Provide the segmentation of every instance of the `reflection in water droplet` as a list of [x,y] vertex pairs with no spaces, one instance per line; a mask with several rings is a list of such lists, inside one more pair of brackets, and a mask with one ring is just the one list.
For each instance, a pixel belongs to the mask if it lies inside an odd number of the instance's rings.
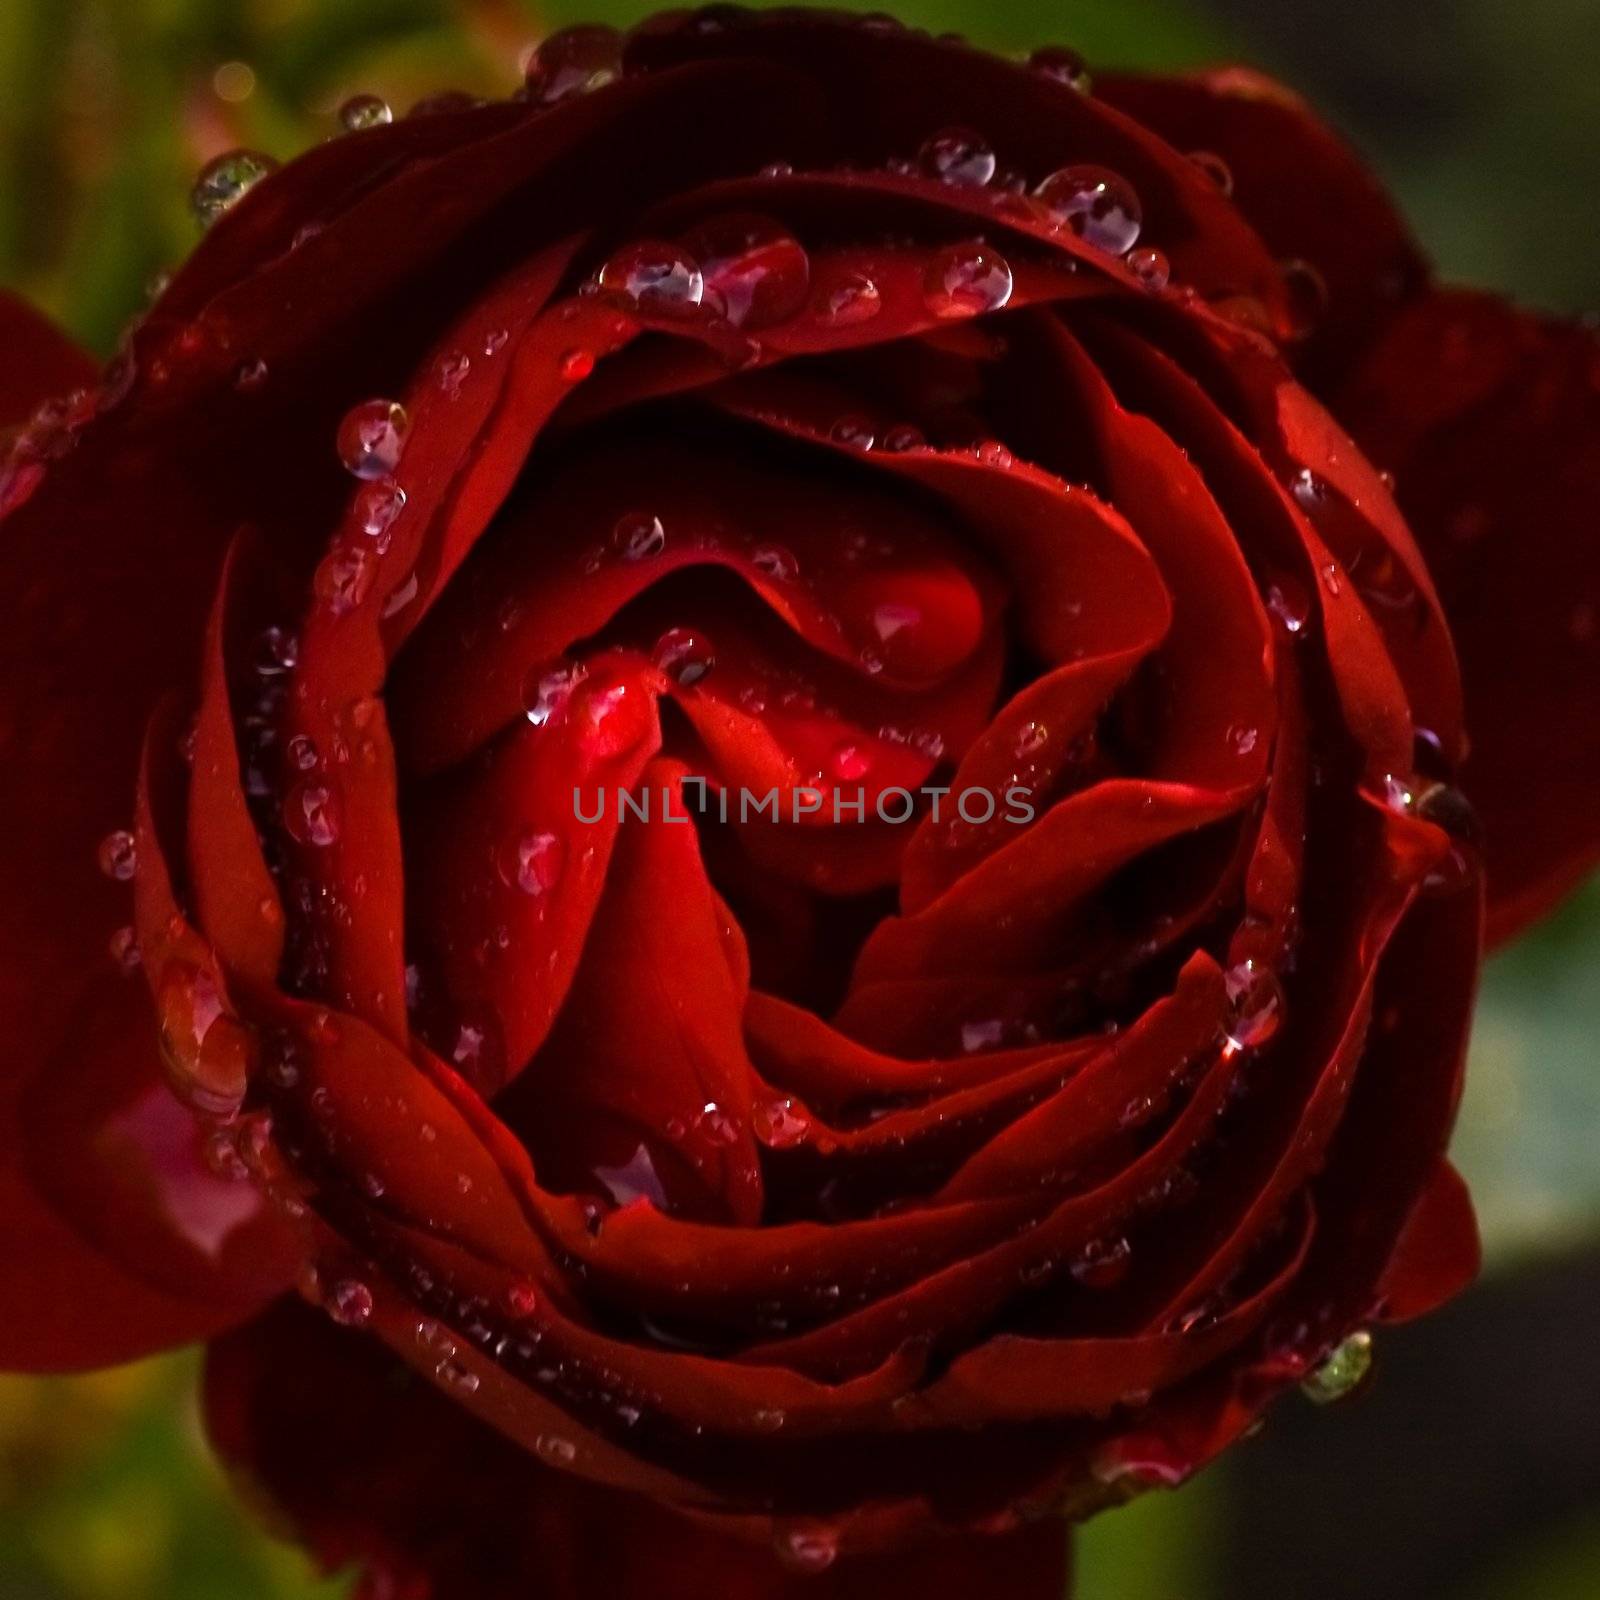
[[562,876],[565,862],[565,847],[559,836],[547,830],[521,833],[500,853],[498,865],[501,878],[508,886],[530,896],[541,895],[556,885]]
[[952,246],[938,252],[929,263],[923,279],[924,300],[929,310],[937,317],[947,319],[970,317],[1001,309],[1010,301],[1014,285],[1012,270],[1003,256],[991,246],[973,241]]
[[337,793],[330,785],[314,781],[302,781],[292,787],[282,804],[286,830],[298,843],[314,848],[326,848],[336,843],[340,837],[341,817]]
[[656,644],[653,654],[658,667],[680,685],[689,686],[703,679],[715,664],[715,656],[711,642],[703,635],[686,628],[673,628],[662,634]]
[[111,880],[126,882],[134,877],[137,867],[137,852],[133,834],[126,830],[115,830],[101,840],[97,850],[97,860],[100,871]]
[[387,101],[373,94],[359,94],[348,99],[339,107],[338,118],[345,130],[357,132],[393,122],[393,112]]
[[1232,196],[1234,181],[1231,169],[1222,157],[1208,150],[1195,150],[1189,153],[1189,160],[1199,168],[1224,196]]
[[928,175],[958,186],[981,187],[988,185],[995,175],[997,162],[994,150],[981,135],[968,128],[952,127],[937,132],[924,142],[919,152],[919,164]]
[[529,103],[540,106],[552,105],[606,86],[622,74],[623,37],[615,28],[594,24],[580,24],[553,32],[536,47],[526,63],[524,97]]
[[366,1284],[354,1279],[346,1279],[335,1284],[329,1292],[325,1304],[331,1318],[342,1326],[359,1327],[369,1322],[375,1306],[373,1294]]
[[358,478],[372,480],[388,477],[394,472],[402,454],[410,420],[403,406],[391,400],[375,399],[355,406],[346,415],[340,425],[337,437],[338,453],[347,470]]
[[601,289],[619,295],[641,310],[663,316],[691,315],[703,304],[705,285],[700,265],[682,248],[670,243],[645,240],[626,246],[611,257],[602,269],[598,281]]
[[1143,287],[1153,292],[1164,290],[1170,282],[1170,263],[1164,253],[1152,247],[1142,247],[1131,250],[1126,257],[1126,263],[1130,271]]
[[1064,46],[1046,46],[1034,51],[1029,58],[1029,65],[1038,73],[1062,83],[1081,93],[1088,93],[1093,85],[1084,58],[1076,51]]
[[579,662],[537,667],[529,675],[524,687],[523,705],[527,719],[534,727],[542,727],[561,711],[577,686],[587,675],[587,669]]
[[614,526],[610,539],[611,548],[626,561],[638,561],[658,555],[666,546],[665,528],[659,518],[643,512],[631,512],[622,516]]
[[683,243],[700,265],[704,280],[704,303],[736,328],[767,328],[792,318],[804,305],[810,290],[810,260],[802,245],[782,223],[759,214],[738,214],[703,223],[686,235]]
[[1057,221],[1093,247],[1113,255],[1123,255],[1138,239],[1142,221],[1142,208],[1134,190],[1121,176],[1107,168],[1084,164],[1065,167],[1049,175],[1034,189],[1035,196]]
[[190,201],[193,212],[203,226],[209,227],[234,206],[254,187],[277,168],[277,164],[270,156],[247,150],[236,150],[217,157],[203,168],[191,190]]
[[1339,1343],[1301,1384],[1302,1391],[1316,1404],[1328,1404],[1343,1398],[1353,1392],[1366,1377],[1372,1366],[1372,1339],[1369,1332],[1360,1329]]
[[874,319],[882,310],[882,297],[876,282],[865,273],[850,271],[842,274],[822,287],[815,300],[815,310],[818,320],[830,328],[852,326]]
[[1261,1049],[1278,1033],[1284,1019],[1285,999],[1281,984],[1275,973],[1251,959],[1232,967],[1225,976],[1226,991],[1232,1012],[1226,1035],[1228,1049],[1234,1053]]

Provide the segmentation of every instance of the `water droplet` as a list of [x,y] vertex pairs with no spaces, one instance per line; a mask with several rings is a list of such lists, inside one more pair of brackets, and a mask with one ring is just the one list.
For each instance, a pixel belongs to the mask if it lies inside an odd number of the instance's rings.
[[643,512],[630,512],[622,516],[614,526],[610,539],[611,548],[626,561],[637,561],[660,555],[666,544],[665,528],[659,518]]
[[763,575],[776,582],[791,582],[799,575],[799,564],[796,557],[784,546],[773,544],[755,546],[750,555],[751,564]]
[[588,377],[593,372],[595,365],[595,356],[590,350],[575,347],[564,352],[559,361],[559,374],[564,382],[577,383]]
[[587,676],[587,669],[580,663],[574,662],[540,666],[528,675],[524,688],[523,704],[527,720],[535,727],[543,727],[564,708],[576,688]]
[[439,1362],[435,1369],[435,1376],[446,1385],[466,1397],[474,1394],[480,1386],[480,1377],[468,1367],[454,1358],[448,1358]]
[[1330,291],[1322,274],[1311,263],[1298,259],[1292,259],[1281,263],[1282,279],[1288,302],[1289,336],[1295,339],[1306,338],[1313,332],[1327,310]]
[[1222,157],[1208,150],[1194,150],[1189,153],[1189,160],[1209,179],[1222,195],[1231,197],[1234,187],[1234,178],[1230,167]]
[[347,1279],[336,1283],[327,1295],[325,1305],[333,1320],[343,1326],[360,1327],[369,1322],[375,1306],[374,1297],[369,1287],[358,1280]]
[[821,1526],[790,1527],[779,1533],[776,1540],[776,1549],[780,1560],[793,1570],[808,1573],[819,1573],[831,1567],[839,1555],[837,1535],[831,1529]]
[[791,1098],[783,1097],[760,1103],[754,1108],[752,1124],[755,1135],[764,1144],[773,1149],[788,1149],[803,1143],[810,1134],[811,1126],[809,1119],[798,1109]]
[[1311,615],[1311,601],[1305,586],[1292,577],[1280,576],[1269,583],[1265,598],[1267,608],[1288,634],[1297,635],[1306,627]]
[[1413,797],[1412,810],[1415,815],[1439,827],[1456,840],[1476,845],[1482,842],[1483,834],[1482,824],[1473,806],[1461,790],[1445,782],[1431,782],[1420,788]]
[[530,1318],[536,1313],[539,1303],[537,1290],[533,1285],[521,1282],[510,1285],[506,1292],[506,1304],[512,1315],[520,1320]]
[[1225,737],[1229,748],[1241,757],[1248,756],[1254,752],[1259,740],[1259,730],[1254,727],[1241,724],[1233,724],[1227,729]]
[[233,380],[235,389],[243,393],[251,393],[257,391],[263,387],[269,375],[269,368],[264,360],[258,358],[242,362],[235,370]]
[[388,478],[369,483],[358,492],[355,502],[355,512],[361,531],[379,543],[380,550],[386,549],[390,530],[407,504],[407,495],[399,485]]
[[691,316],[703,303],[705,284],[701,266],[678,245],[647,240],[628,245],[613,255],[601,270],[598,281],[602,290],[618,294],[643,311],[665,316]]
[[1152,247],[1142,247],[1131,250],[1126,257],[1126,263],[1130,271],[1143,287],[1153,292],[1164,290],[1170,282],[1171,271],[1168,259],[1164,253]]
[[1014,745],[1015,754],[1020,758],[1027,758],[1037,754],[1045,747],[1049,739],[1049,731],[1046,725],[1037,721],[1027,721],[1018,731]]
[[840,780],[850,782],[863,778],[871,769],[871,757],[854,742],[847,741],[837,745],[832,753],[831,764],[834,775]]
[[1328,1355],[1302,1382],[1301,1389],[1316,1404],[1328,1404],[1344,1398],[1356,1389],[1366,1377],[1372,1366],[1372,1339],[1369,1332],[1361,1330],[1350,1335],[1334,1348]]
[[981,135],[968,128],[952,127],[933,134],[923,144],[919,152],[919,164],[928,175],[955,185],[980,188],[988,185],[995,175],[997,164],[996,152]]
[[882,311],[882,296],[877,284],[865,272],[845,272],[822,288],[816,299],[815,308],[818,320],[829,327],[848,327],[872,320]]
[[924,273],[923,287],[925,304],[935,316],[947,319],[971,317],[1003,308],[1010,300],[1014,284],[1012,270],[1002,255],[991,246],[974,241],[945,248],[933,257]]
[[561,29],[545,38],[532,53],[526,65],[524,97],[532,105],[549,106],[606,86],[622,75],[623,36],[614,28],[595,24],[582,24]]
[[543,1433],[536,1438],[535,1451],[539,1458],[548,1464],[560,1468],[570,1467],[577,1458],[577,1447],[573,1442],[558,1435]]
[[203,226],[209,227],[236,204],[263,179],[276,169],[277,163],[270,156],[247,150],[236,150],[217,157],[202,169],[191,191],[190,202],[192,211]]
[[435,370],[439,388],[449,399],[458,399],[471,370],[471,358],[465,352],[455,351],[440,357]]
[[1136,193],[1122,177],[1109,169],[1091,165],[1071,165],[1049,175],[1035,188],[1035,195],[1057,221],[1093,247],[1113,255],[1122,255],[1137,242],[1142,221],[1142,209]]
[[876,442],[875,428],[869,420],[857,415],[848,415],[837,419],[830,429],[830,438],[835,442],[863,451],[871,450]]
[[338,113],[339,121],[347,131],[357,132],[393,122],[393,112],[388,103],[380,97],[372,94],[358,94],[346,100],[340,107]]
[[704,283],[704,303],[736,328],[763,329],[790,319],[804,306],[810,290],[810,260],[802,245],[782,223],[760,214],[738,214],[703,223],[685,235],[684,244],[700,265]]
[[327,848],[336,843],[340,836],[341,812],[337,793],[333,788],[320,782],[302,781],[293,786],[286,797],[283,806],[284,823],[290,835],[300,844],[315,848]]
[[547,831],[529,831],[516,836],[500,853],[498,866],[502,882],[526,895],[537,896],[551,889],[561,878],[565,861],[565,846],[558,835]]
[[107,877],[115,881],[126,882],[134,877],[137,867],[137,852],[133,834],[126,830],[116,830],[105,836],[100,842],[97,852],[99,870]]
[[1127,1276],[1131,1260],[1131,1244],[1125,1236],[1092,1241],[1068,1267],[1072,1277],[1084,1287],[1095,1289],[1112,1288]]
[[1232,967],[1225,976],[1226,993],[1232,1012],[1226,1033],[1227,1045],[1234,1052],[1261,1049],[1278,1033],[1284,1019],[1285,1001],[1282,987],[1275,973],[1251,959]]
[[332,550],[319,564],[313,576],[313,593],[336,615],[345,615],[357,608],[371,592],[377,571],[377,559],[373,549],[362,546],[340,546]]
[[1081,93],[1088,93],[1092,85],[1091,77],[1083,58],[1077,51],[1061,46],[1047,46],[1034,51],[1029,58],[1029,66],[1041,74],[1066,85]]
[[393,400],[375,399],[355,406],[347,413],[338,430],[337,445],[339,455],[348,471],[365,481],[389,477],[397,466],[404,448],[409,419],[404,407]]
[[924,448],[927,443],[926,437],[919,428],[912,424],[904,423],[892,426],[886,430],[881,441],[881,448],[891,453],[902,453],[910,450]]
[[125,975],[130,975],[138,969],[141,963],[141,954],[135,930],[130,925],[116,929],[111,936],[108,947],[111,958],[117,969]]
[[209,971],[175,960],[163,970],[155,989],[161,1050],[173,1088],[188,1105],[207,1116],[227,1119],[237,1114],[245,1095],[254,1039],[227,1010],[215,979]]

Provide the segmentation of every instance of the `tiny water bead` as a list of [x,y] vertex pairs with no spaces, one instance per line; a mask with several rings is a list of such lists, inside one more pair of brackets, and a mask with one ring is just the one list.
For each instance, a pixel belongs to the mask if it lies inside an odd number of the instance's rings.
[[336,1283],[329,1292],[325,1304],[329,1314],[335,1322],[348,1327],[361,1327],[369,1322],[375,1308],[374,1296],[367,1285],[357,1280],[347,1279]]
[[1371,1370],[1373,1355],[1371,1334],[1364,1329],[1350,1335],[1334,1348],[1301,1384],[1302,1392],[1316,1404],[1327,1404],[1340,1400],[1354,1391],[1363,1381]]
[[588,674],[580,663],[571,662],[554,665],[544,664],[531,671],[524,683],[523,706],[527,721],[535,727],[544,727],[565,707],[577,687]]
[[705,677],[715,665],[714,649],[709,639],[693,630],[679,627],[668,630],[657,640],[653,654],[656,665],[669,677],[682,686],[691,686]]
[[1034,195],[1056,221],[1095,248],[1112,255],[1122,256],[1137,242],[1142,224],[1142,207],[1134,190],[1121,176],[1107,168],[1091,165],[1072,165],[1050,174],[1035,188]]
[[1297,636],[1306,628],[1311,616],[1312,608],[1310,596],[1305,586],[1292,577],[1281,576],[1269,582],[1264,599],[1268,610],[1290,636]]
[[1088,93],[1092,86],[1092,79],[1083,57],[1075,50],[1062,46],[1046,46],[1034,51],[1028,61],[1029,66],[1041,75],[1066,85],[1080,93]]
[[338,117],[341,124],[347,131],[357,132],[388,124],[393,121],[393,112],[387,101],[374,94],[359,94],[346,100],[339,108]]
[[340,425],[337,436],[338,453],[347,470],[356,477],[369,481],[390,477],[400,461],[409,427],[409,417],[404,407],[393,400],[375,399],[357,405],[347,413]]
[[987,186],[994,178],[998,166],[995,151],[981,135],[968,128],[952,127],[933,134],[921,146],[918,159],[922,170],[930,176],[954,185],[979,188]]
[[1130,251],[1125,260],[1131,273],[1143,287],[1153,292],[1164,290],[1170,282],[1171,270],[1169,260],[1163,252],[1152,247],[1141,247]]
[[685,246],[699,263],[704,282],[704,303],[736,328],[760,329],[788,320],[804,306],[810,290],[810,260],[802,245],[781,222],[758,214],[736,214],[703,223],[685,235]]
[[1213,184],[1223,196],[1231,196],[1234,188],[1234,178],[1230,167],[1222,157],[1210,151],[1201,149],[1189,152],[1189,159]]
[[202,226],[209,227],[234,206],[256,185],[275,170],[278,164],[273,158],[256,151],[236,150],[215,158],[202,169],[191,191],[190,199],[191,209]]
[[686,316],[694,314],[703,303],[706,283],[699,263],[680,246],[667,242],[644,240],[626,246],[613,255],[601,269],[598,280],[601,290],[617,294],[641,310],[663,316]]
[[575,25],[552,33],[535,48],[527,60],[523,96],[531,105],[551,106],[604,87],[622,75],[623,36],[616,29],[602,25]]
[[1279,1030],[1284,1019],[1285,1001],[1282,986],[1275,974],[1255,961],[1247,960],[1231,968],[1225,976],[1225,989],[1232,1013],[1226,1032],[1227,1047],[1234,1053],[1257,1050],[1269,1043]]
[[1014,285],[1012,269],[998,250],[978,240],[947,247],[933,257],[925,271],[923,285],[925,304],[934,315],[943,319],[972,317],[1001,309],[1010,301]]
[[615,525],[610,536],[610,547],[625,561],[633,562],[647,559],[660,554],[666,546],[667,538],[664,526],[659,518],[644,512],[630,512],[621,517]]
[[511,840],[500,853],[497,865],[502,880],[507,886],[529,896],[539,896],[552,888],[560,881],[565,863],[565,847],[559,835],[546,831],[526,831]]
[[97,852],[97,860],[100,872],[114,881],[125,882],[134,878],[137,867],[137,855],[135,841],[132,833],[126,830],[115,830],[100,841]]

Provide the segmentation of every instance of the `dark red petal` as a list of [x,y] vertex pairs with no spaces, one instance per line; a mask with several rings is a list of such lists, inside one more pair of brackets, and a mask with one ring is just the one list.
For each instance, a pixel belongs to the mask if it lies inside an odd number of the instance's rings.
[[96,371],[94,361],[42,315],[13,293],[0,289],[0,340],[5,354],[0,359],[0,429],[23,422],[40,403],[91,383]]
[[836,1554],[828,1527],[796,1525],[756,1543],[766,1519],[752,1518],[750,1541],[670,1512],[637,1495],[595,1486],[544,1464],[408,1373],[371,1338],[338,1329],[317,1314],[287,1302],[212,1348],[206,1373],[206,1415],[211,1439],[233,1471],[252,1491],[269,1499],[328,1568],[364,1567],[372,1594],[428,1595],[433,1600],[514,1600],[536,1591],[543,1600],[593,1600],[602,1594],[696,1600],[710,1589],[733,1600],[946,1600],[991,1593],[1013,1600],[1058,1600],[1067,1587],[1065,1527],[1054,1517],[1010,1534],[954,1536],[880,1554]]
[[1123,110],[1181,151],[1220,155],[1233,176],[1233,200],[1279,261],[1307,262],[1326,283],[1329,304],[1315,325],[1314,359],[1338,359],[1424,276],[1424,262],[1408,229],[1382,187],[1350,148],[1296,93],[1248,67],[1229,67],[1189,76],[1140,77],[1096,74],[1095,96]]
[[1427,559],[1452,630],[1463,673],[1470,755],[1460,780],[1481,815],[1486,830],[1491,942],[1505,939],[1536,918],[1600,860],[1600,541],[1591,531],[1600,482],[1600,343],[1591,329],[1538,319],[1485,294],[1440,289],[1401,311],[1360,359],[1333,404],[1375,464],[1396,474],[1396,494]]

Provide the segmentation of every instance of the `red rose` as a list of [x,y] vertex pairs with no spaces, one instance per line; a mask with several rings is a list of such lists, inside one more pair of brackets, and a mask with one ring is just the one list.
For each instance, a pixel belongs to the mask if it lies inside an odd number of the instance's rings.
[[4,473],[0,837],[3,1363],[59,1370],[209,1337],[212,1434],[330,1563],[363,1563],[373,1595],[776,1593],[790,1568],[831,1571],[805,1593],[1059,1593],[1063,1519],[1193,1471],[1302,1379],[1337,1390],[1363,1366],[1365,1328],[1437,1304],[1474,1270],[1471,1211],[1444,1158],[1487,906],[1498,934],[1527,922],[1596,857],[1598,544],[1576,536],[1600,479],[1600,354],[1592,337],[1432,286],[1408,234],[1351,156],[1286,93],[1250,74],[1087,82],[1065,50],[1019,65],[872,20],[716,8],[635,31],[568,30],[539,49],[521,103],[457,107],[353,133],[270,175],[246,156],[210,168],[199,195],[216,224],[97,389],[83,360],[12,303],[3,399],[22,427]]

